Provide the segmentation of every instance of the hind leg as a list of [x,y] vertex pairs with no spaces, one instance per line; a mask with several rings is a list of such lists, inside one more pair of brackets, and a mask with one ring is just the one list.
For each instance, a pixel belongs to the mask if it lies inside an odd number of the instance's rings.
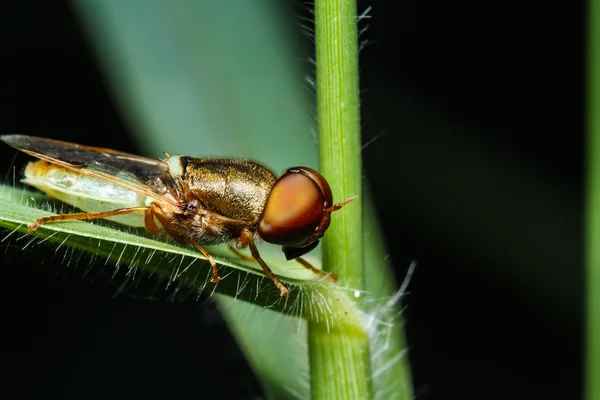
[[29,231],[34,232],[43,224],[51,223],[70,220],[90,220],[99,219],[122,215],[140,212],[148,213],[149,207],[129,207],[103,212],[84,212],[68,214],[62,214],[44,217],[36,219],[34,222],[28,225]]

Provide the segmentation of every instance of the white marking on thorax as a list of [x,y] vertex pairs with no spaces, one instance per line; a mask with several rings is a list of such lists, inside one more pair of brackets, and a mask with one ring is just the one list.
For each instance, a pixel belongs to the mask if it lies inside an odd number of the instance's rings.
[[171,174],[174,178],[177,178],[182,176],[184,172],[183,167],[181,161],[181,156],[171,156],[168,161],[168,164],[169,170]]

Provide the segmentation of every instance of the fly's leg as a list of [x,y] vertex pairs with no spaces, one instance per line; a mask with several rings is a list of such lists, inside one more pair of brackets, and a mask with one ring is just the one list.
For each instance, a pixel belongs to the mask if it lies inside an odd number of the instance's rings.
[[[338,278],[335,274],[325,272],[321,270],[314,267],[310,262],[306,260],[301,257],[297,257],[295,260],[303,266],[319,276],[327,278],[336,283]],[[241,259],[247,261],[252,261],[256,262],[257,261],[254,257],[241,253],[238,249],[231,245],[229,247],[231,251],[235,254]]]
[[200,251],[202,252],[209,262],[211,266],[211,271],[212,275],[211,282],[216,283],[220,281],[220,278],[218,272],[217,265],[212,256],[208,251],[201,246],[191,238],[187,236],[186,240]]
[[242,260],[256,262],[256,260],[254,257],[244,254],[238,250],[235,246],[231,245],[228,246],[231,251]]
[[148,211],[148,207],[130,207],[128,208],[124,208],[103,212],[84,212],[69,214],[63,214],[44,217],[37,219],[32,223],[28,225],[28,229],[30,232],[34,232],[43,224],[56,222],[70,220],[88,220],[99,219],[128,214],[140,212],[146,213]]
[[156,204],[152,202],[151,207],[152,221],[149,225],[150,216],[146,218],[146,229],[151,232],[153,228],[152,225],[157,228],[153,218],[156,217],[163,227],[166,232],[176,240],[180,240],[184,239],[190,244],[197,248],[204,255],[211,266],[211,271],[212,275],[211,282],[216,283],[220,281],[217,265],[210,253],[199,244],[188,234],[175,231],[171,226],[169,216]]
[[152,207],[153,206],[147,208],[147,210],[144,216],[144,225],[146,230],[153,236],[158,236],[162,233],[156,222],[154,218],[155,213]]
[[325,272],[316,268],[306,260],[301,257],[297,257],[295,260],[299,263],[304,267],[308,269],[314,273],[322,277],[326,277],[328,278],[333,282],[337,282],[338,277],[334,274]]
[[238,239],[238,247],[243,248],[249,245],[251,252],[252,256],[261,266],[265,274],[272,280],[275,285],[280,291],[280,295],[284,296],[288,294],[288,290],[279,280],[261,257],[255,244],[252,238],[252,234],[245,228]]

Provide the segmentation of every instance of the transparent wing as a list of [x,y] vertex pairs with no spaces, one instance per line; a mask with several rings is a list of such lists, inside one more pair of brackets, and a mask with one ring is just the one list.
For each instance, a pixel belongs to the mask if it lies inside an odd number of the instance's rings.
[[9,145],[32,156],[74,171],[108,181],[116,185],[124,187],[158,202],[168,203],[175,207],[180,206],[177,200],[179,191],[177,183],[170,173],[166,161],[154,160],[109,149],[92,147],[50,139],[21,135],[2,135],[0,139]]

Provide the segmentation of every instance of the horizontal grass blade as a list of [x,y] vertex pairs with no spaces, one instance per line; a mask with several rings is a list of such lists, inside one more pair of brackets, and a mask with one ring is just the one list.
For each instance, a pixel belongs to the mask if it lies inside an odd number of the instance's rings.
[[[10,235],[26,234],[38,239],[32,241],[28,248],[43,245],[58,246],[66,246],[114,261],[116,267],[140,268],[152,274],[157,274],[172,281],[215,293],[223,294],[238,300],[243,300],[286,313],[324,319],[325,315],[319,316],[318,310],[303,313],[298,307],[299,298],[333,285],[330,280],[321,278],[297,263],[285,261],[283,255],[278,256],[267,250],[263,251],[265,260],[290,289],[290,295],[281,298],[278,291],[256,263],[240,259],[225,246],[206,246],[220,266],[221,281],[217,284],[210,283],[210,267],[203,255],[191,247],[149,237],[142,229],[123,230],[116,224],[108,222],[92,223],[77,221],[68,221],[43,225],[33,234],[28,232],[27,225],[37,218],[51,214],[38,206],[48,207],[48,199],[38,194],[10,186],[0,186],[0,227],[10,231]],[[310,259],[317,265],[319,261]]]

